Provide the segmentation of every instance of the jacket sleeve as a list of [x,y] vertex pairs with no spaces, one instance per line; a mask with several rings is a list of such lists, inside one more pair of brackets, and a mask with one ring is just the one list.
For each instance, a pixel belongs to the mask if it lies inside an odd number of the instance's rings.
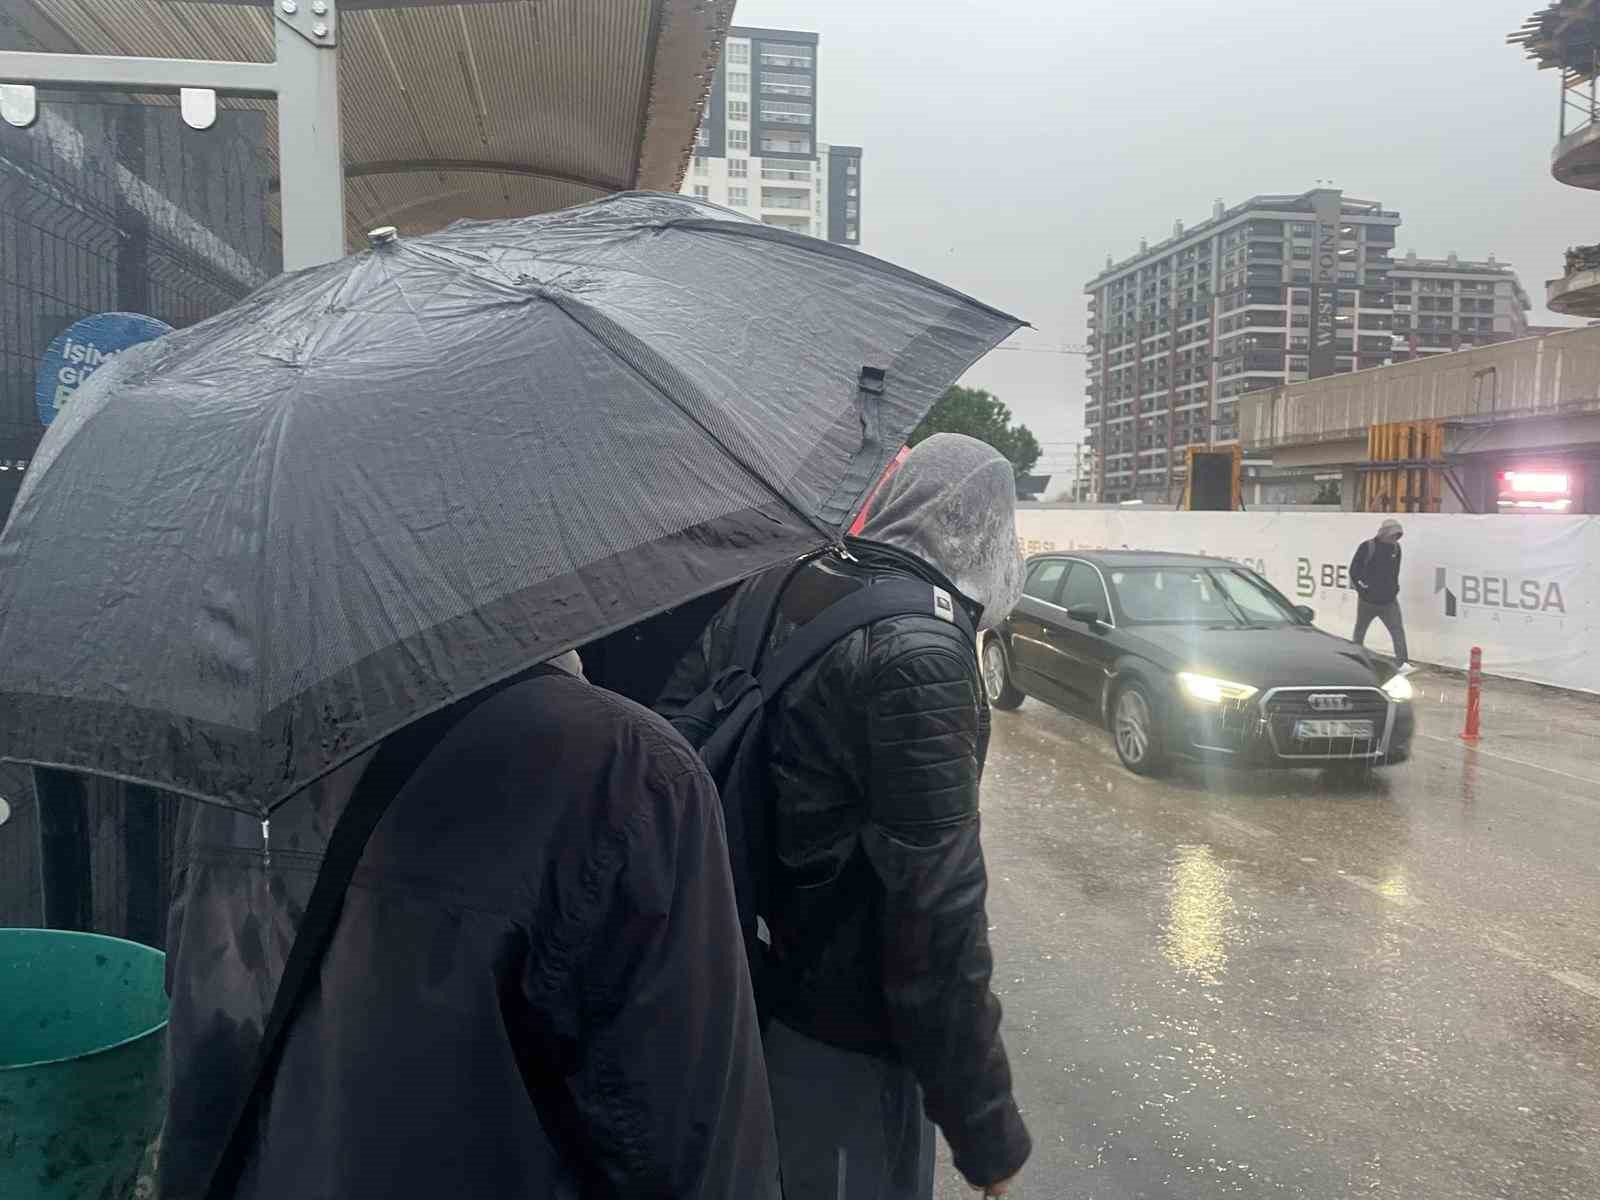
[[1370,554],[1370,548],[1368,543],[1363,541],[1357,548],[1353,556],[1349,570],[1349,578],[1352,587],[1359,592],[1365,591],[1367,586],[1366,569]]
[[928,646],[926,641],[873,669],[867,684],[868,823],[862,842],[883,889],[880,936],[884,993],[893,1040],[924,1089],[926,1111],[950,1144],[957,1169],[976,1187],[1015,1175],[1032,1148],[1012,1094],[1010,1066],[999,1030],[1001,1008],[990,988],[993,961],[987,938],[986,873],[979,837],[978,795],[982,702],[971,657],[957,644]]
[[595,938],[584,972],[583,1049],[567,1084],[591,1166],[604,1181],[597,1195],[656,1200],[776,1200],[780,1197],[775,1132],[752,987],[741,944],[719,804],[713,782],[684,748],[684,769],[670,789],[642,787],[617,864],[611,907]]

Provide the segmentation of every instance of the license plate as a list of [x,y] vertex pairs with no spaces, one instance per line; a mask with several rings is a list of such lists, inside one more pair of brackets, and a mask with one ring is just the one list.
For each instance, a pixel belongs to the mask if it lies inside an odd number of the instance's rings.
[[1374,723],[1369,720],[1300,720],[1295,723],[1295,738],[1305,740],[1321,739],[1326,740],[1348,739],[1371,740],[1374,736]]

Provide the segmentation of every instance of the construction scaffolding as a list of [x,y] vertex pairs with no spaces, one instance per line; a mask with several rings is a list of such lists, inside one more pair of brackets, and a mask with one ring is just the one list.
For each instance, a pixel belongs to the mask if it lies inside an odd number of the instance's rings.
[[1436,513],[1440,511],[1447,464],[1444,455],[1444,423],[1440,421],[1378,423],[1370,428],[1368,438],[1368,464],[1364,464],[1360,501],[1361,511],[1375,512]]

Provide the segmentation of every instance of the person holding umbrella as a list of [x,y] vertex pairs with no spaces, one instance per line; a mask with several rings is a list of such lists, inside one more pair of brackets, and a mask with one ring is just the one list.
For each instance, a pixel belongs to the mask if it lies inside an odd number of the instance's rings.
[[833,544],[896,449],[952,381],[1021,323],[913,273],[683,197],[633,193],[538,217],[457,225],[273,280],[228,313],[115,356],[46,431],[0,543],[0,753],[12,761],[108,776],[195,799],[169,946],[172,1082],[161,1167],[166,1200],[294,1196],[775,1198],[771,1111],[719,815],[703,768],[666,724],[577,677],[566,652]]
[[[1004,1195],[1031,1151],[1030,1139],[1013,1096],[987,935],[985,863],[979,838],[978,790],[988,741],[988,712],[972,637],[936,602],[923,612],[890,617],[848,633],[772,698],[765,730],[770,766],[772,876],[766,883],[772,954],[760,977],[762,1006],[772,1012],[765,1033],[786,1200],[931,1200],[937,1125],[951,1147],[956,1168],[988,1196]],[[766,654],[774,657],[806,627],[856,591],[907,577],[934,585],[934,596],[964,607],[975,629],[1003,620],[1021,596],[1023,567],[1016,540],[1014,470],[998,451],[970,437],[939,433],[914,447],[874,495],[845,552],[814,561],[783,583]],[[733,665],[746,621],[764,622],[759,579],[736,594],[680,666],[656,707],[670,716],[682,714]]]
[[660,717],[583,681],[570,654],[443,717],[391,735],[380,748],[312,785],[310,803],[290,807],[274,822],[271,860],[261,861],[256,823],[224,808],[193,804],[168,936],[173,1092],[161,1152],[161,1195],[168,1200],[206,1197],[218,1147],[229,1142],[230,1097],[243,1089],[252,1063],[248,1038],[256,981],[269,963],[280,969],[290,934],[261,892],[302,908],[328,832],[389,756],[419,760],[368,841],[311,989],[287,1033],[247,1148],[210,1193],[245,1197],[646,1196],[780,1200],[768,1087],[748,974],[742,959],[716,791],[699,761]]

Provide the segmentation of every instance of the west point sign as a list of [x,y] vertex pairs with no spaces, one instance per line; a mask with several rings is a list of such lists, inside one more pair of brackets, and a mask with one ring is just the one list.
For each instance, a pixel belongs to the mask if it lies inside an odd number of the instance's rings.
[[1311,302],[1311,329],[1308,361],[1309,377],[1314,379],[1334,374],[1337,368],[1336,349],[1338,334],[1338,299],[1339,295],[1341,198],[1339,192],[1323,190],[1314,194],[1314,233]]

